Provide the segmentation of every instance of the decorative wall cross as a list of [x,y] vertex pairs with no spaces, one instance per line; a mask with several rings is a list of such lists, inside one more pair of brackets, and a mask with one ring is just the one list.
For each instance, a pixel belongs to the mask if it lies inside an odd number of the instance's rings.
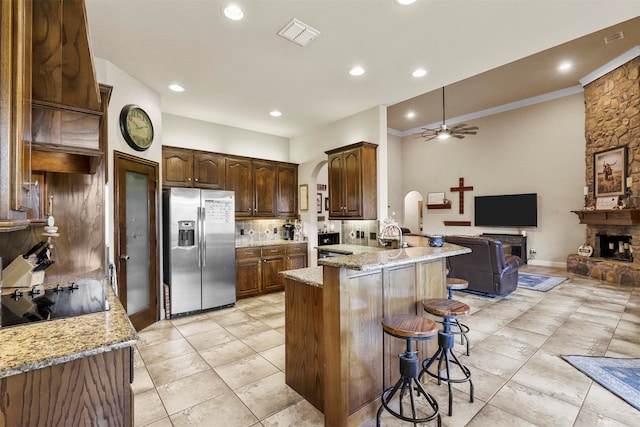
[[467,191],[471,191],[475,188],[472,186],[464,186],[464,178],[460,176],[459,181],[459,186],[450,188],[451,193],[452,192],[459,192],[459,214],[463,214],[464,212],[464,192]]

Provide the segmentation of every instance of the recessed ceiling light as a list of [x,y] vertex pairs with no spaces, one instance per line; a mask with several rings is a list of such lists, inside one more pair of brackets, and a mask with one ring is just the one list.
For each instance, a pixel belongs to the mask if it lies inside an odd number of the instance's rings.
[[223,9],[223,14],[228,18],[232,20],[239,20],[243,19],[244,15],[244,13],[242,9],[238,6],[234,4],[230,4]]
[[272,117],[279,117],[283,114],[281,112],[277,110],[274,110],[269,113]]
[[363,68],[359,66],[355,66],[349,70],[349,74],[352,76],[360,76],[364,74],[365,72],[364,68]]
[[569,70],[572,68],[572,64],[569,62],[563,62],[558,66],[558,70],[564,72]]
[[185,90],[185,88],[178,84],[171,84],[167,87],[172,91],[177,92],[184,92]]
[[417,0],[394,0],[397,4],[402,5],[409,5],[415,2]]
[[407,120],[408,119],[412,119],[415,118],[415,112],[413,111],[409,111],[406,115]]
[[426,76],[427,72],[425,69],[419,68],[412,72],[412,76],[417,78]]

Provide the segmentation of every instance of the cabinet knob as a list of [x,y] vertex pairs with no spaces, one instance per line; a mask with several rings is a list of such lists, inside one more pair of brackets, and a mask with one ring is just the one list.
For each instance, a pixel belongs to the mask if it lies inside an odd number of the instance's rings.
[[187,178],[187,181],[191,181],[191,178]]
[[196,177],[195,181],[198,182],[198,179]]

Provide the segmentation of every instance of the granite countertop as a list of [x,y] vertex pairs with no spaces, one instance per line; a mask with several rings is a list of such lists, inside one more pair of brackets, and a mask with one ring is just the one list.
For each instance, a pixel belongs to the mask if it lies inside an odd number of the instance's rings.
[[139,338],[118,298],[109,285],[106,285],[106,294],[110,310],[77,316],[10,327],[0,328],[0,378],[34,370],[134,345]]
[[[393,249],[336,257],[323,258],[318,260],[318,264],[325,266],[336,267],[342,267],[350,269],[364,271],[406,264],[458,255],[471,252],[469,248],[446,243],[441,247],[417,246],[399,249]],[[428,239],[417,237],[426,241]]]
[[336,244],[334,245],[330,245],[316,246],[315,249],[322,250],[349,255],[353,255],[372,252],[383,251],[387,249],[371,246],[356,245],[340,244]]
[[309,243],[306,241],[287,240],[281,239],[274,240],[250,241],[242,242],[236,241],[235,247],[238,248],[260,247],[264,246],[287,245],[305,243]]
[[318,287],[323,287],[323,269],[322,265],[317,267],[312,267],[293,270],[283,271],[279,273],[279,274],[287,279],[291,279],[302,283]]

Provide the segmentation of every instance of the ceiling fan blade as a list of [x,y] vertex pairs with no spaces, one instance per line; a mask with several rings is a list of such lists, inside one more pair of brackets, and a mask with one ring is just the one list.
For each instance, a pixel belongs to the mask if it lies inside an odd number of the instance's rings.
[[463,123],[460,123],[449,127],[450,130],[452,130],[460,128],[466,127],[467,125]]

